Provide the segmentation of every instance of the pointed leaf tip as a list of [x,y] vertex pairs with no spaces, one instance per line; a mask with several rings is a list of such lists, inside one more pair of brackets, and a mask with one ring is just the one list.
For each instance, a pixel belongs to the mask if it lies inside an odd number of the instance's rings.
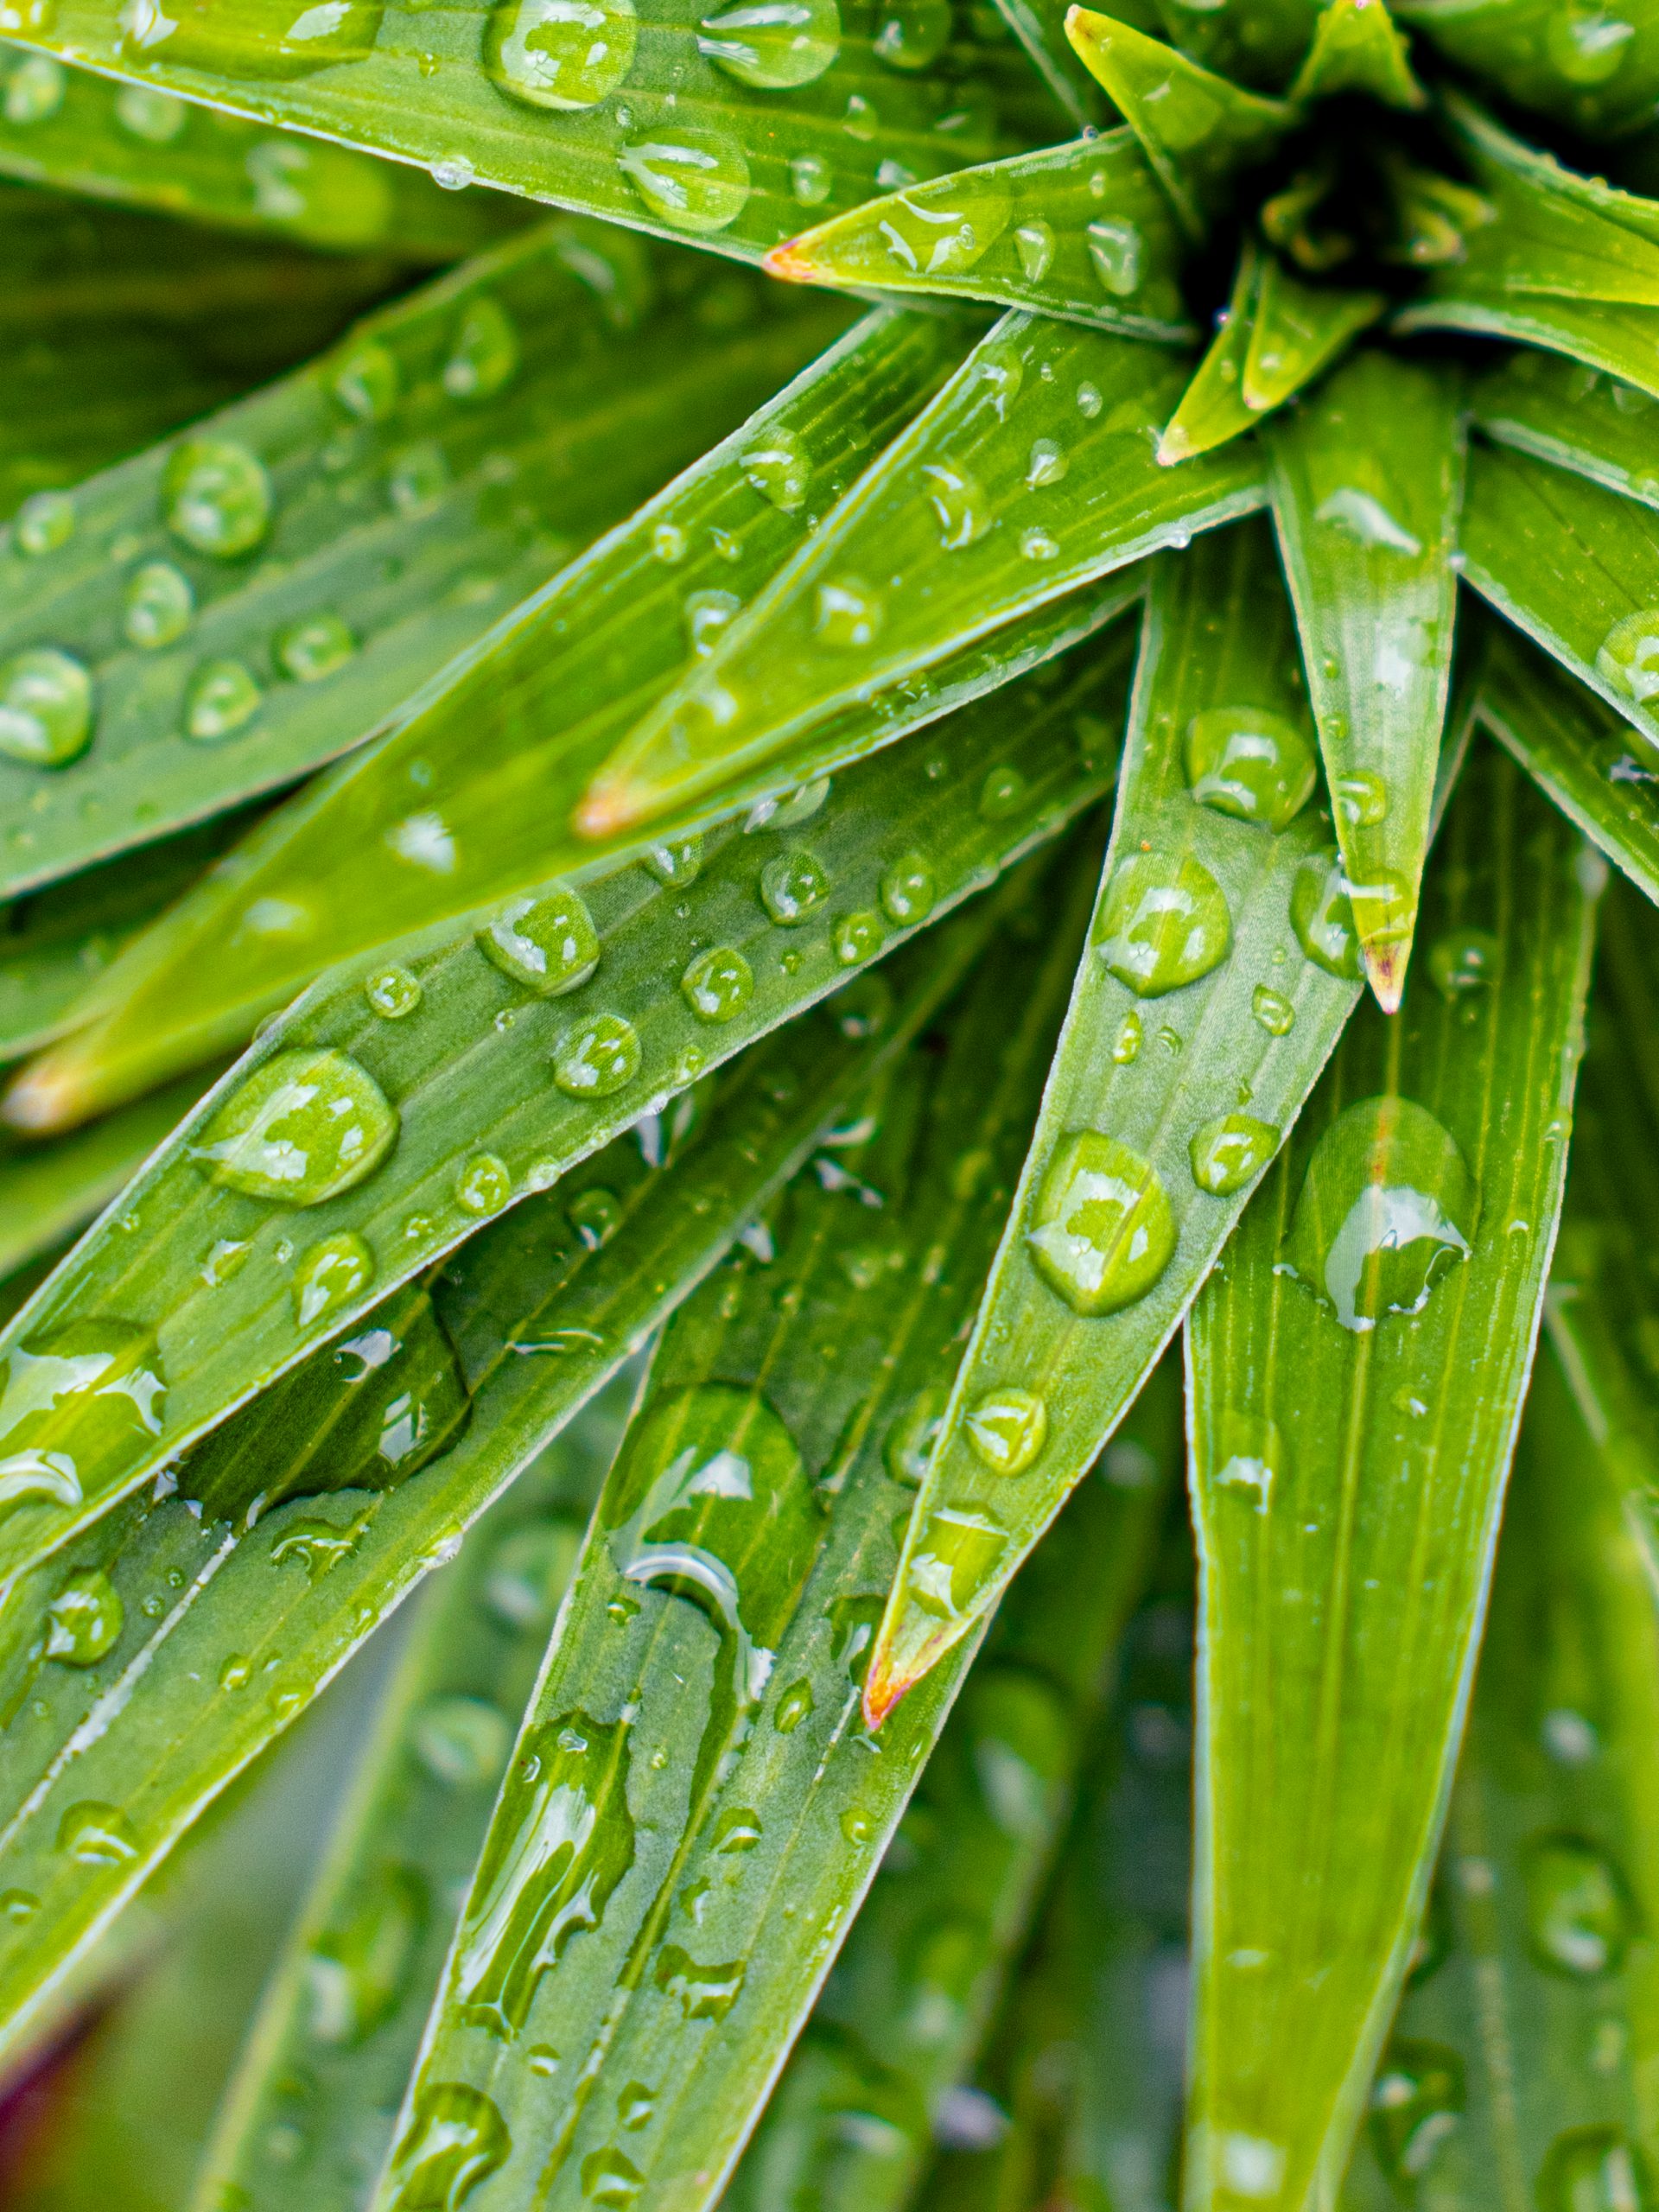
[[762,265],[766,274],[780,281],[797,283],[807,283],[815,281],[816,272],[810,255],[801,250],[805,234],[785,240],[769,250],[763,257]]
[[10,1128],[37,1135],[69,1128],[81,1116],[77,1090],[55,1071],[49,1058],[20,1073],[0,1099],[0,1122]]
[[1382,1012],[1389,1016],[1398,1013],[1403,992],[1410,944],[1402,943],[1380,947],[1366,944],[1362,950],[1370,988]]

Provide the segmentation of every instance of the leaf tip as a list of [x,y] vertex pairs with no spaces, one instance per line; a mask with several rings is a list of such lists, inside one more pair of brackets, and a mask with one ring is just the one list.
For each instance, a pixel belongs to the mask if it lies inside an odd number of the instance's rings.
[[49,1057],[22,1070],[0,1099],[0,1123],[35,1136],[65,1129],[80,1118],[85,1109],[79,1086]]
[[1172,467],[1192,457],[1198,449],[1178,419],[1171,422],[1161,434],[1154,455],[1160,467]]
[[1395,942],[1384,944],[1368,944],[1363,947],[1363,957],[1370,988],[1382,1012],[1389,1016],[1398,1013],[1403,994],[1409,947],[1406,943]]
[[891,1650],[883,1644],[877,1649],[867,1673],[862,1695],[862,1709],[865,1724],[873,1732],[877,1731],[912,1685],[911,1681],[898,1678],[890,1667]]
[[631,825],[638,817],[639,810],[636,789],[624,779],[601,777],[591,785],[576,806],[572,818],[575,830],[581,837],[599,841]]
[[798,238],[787,239],[771,248],[763,257],[763,267],[766,274],[781,281],[795,283],[808,283],[815,281],[817,273],[810,254],[802,250],[807,233]]

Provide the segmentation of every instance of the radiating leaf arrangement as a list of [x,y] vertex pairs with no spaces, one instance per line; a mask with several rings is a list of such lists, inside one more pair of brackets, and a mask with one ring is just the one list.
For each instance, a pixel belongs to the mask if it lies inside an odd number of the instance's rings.
[[77,2212],[1605,2212],[1659,2204],[1659,18],[1567,0],[0,0],[0,2202]]

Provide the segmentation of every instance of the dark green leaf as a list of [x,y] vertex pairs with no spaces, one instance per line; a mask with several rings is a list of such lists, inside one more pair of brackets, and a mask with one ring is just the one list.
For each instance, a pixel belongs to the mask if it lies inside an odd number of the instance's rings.
[[1655,451],[1655,396],[1638,387],[1546,353],[1520,349],[1503,365],[1481,379],[1472,392],[1472,419],[1489,436],[1536,457],[1573,470],[1649,505],[1659,505],[1659,457]]
[[70,1238],[122,1190],[151,1153],[198,1101],[207,1084],[203,1076],[194,1073],[81,1129],[54,1141],[32,1144],[0,1138],[0,1280]]
[[1313,40],[1289,93],[1293,101],[1304,102],[1343,92],[1366,92],[1395,108],[1412,110],[1424,106],[1426,98],[1410,67],[1406,44],[1383,0],[1333,0],[1317,18]]
[[1617,136],[1649,119],[1659,92],[1659,18],[1646,3],[1623,8],[1618,16],[1596,14],[1573,6],[1571,0],[1392,0],[1395,14],[1422,32],[1442,54],[1501,86],[1516,101],[1597,139]]

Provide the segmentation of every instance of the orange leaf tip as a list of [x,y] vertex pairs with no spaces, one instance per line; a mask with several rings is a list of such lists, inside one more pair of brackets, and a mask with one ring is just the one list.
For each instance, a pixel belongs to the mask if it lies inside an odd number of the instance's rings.
[[0,1103],[0,1120],[11,1128],[34,1135],[48,1134],[68,1128],[83,1117],[84,1107],[77,1085],[48,1061],[25,1070],[16,1078]]
[[769,250],[763,258],[763,268],[767,275],[785,282],[802,283],[814,282],[817,273],[810,257],[800,250],[801,239],[785,240]]

